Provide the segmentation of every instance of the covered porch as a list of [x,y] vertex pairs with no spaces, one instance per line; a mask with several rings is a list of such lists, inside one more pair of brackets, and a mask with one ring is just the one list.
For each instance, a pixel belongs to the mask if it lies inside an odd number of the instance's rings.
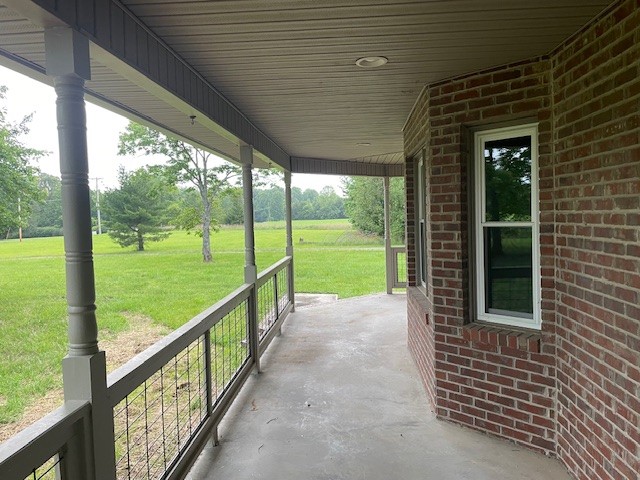
[[[640,469],[640,199],[640,4],[633,0],[368,1],[363,0],[194,2],[189,0],[0,0],[0,63],[56,87],[63,187],[69,336],[64,368],[65,405],[0,447],[0,479],[57,479],[234,478],[423,478],[432,471],[432,478],[565,478],[563,468],[580,480],[635,480]],[[85,98],[243,165],[245,240],[244,285],[108,377],[97,334],[84,108]],[[300,172],[406,178],[407,296],[371,297],[295,312],[295,272],[291,223],[290,176]],[[258,274],[253,240],[252,169],[273,167],[285,172],[288,235],[282,260]],[[526,168],[514,178],[527,192],[524,210],[488,222],[482,206],[487,200],[484,141],[506,150],[518,138]],[[493,280],[484,273],[496,252],[482,247],[496,227],[527,233],[512,246],[526,257],[525,307],[491,307]],[[399,269],[387,237],[388,273]],[[430,409],[440,418],[487,433],[479,435],[433,418]],[[504,205],[518,192],[507,183]],[[559,457],[563,466],[526,450]],[[509,276],[494,277],[509,286]],[[398,278],[388,277],[388,291]]]
[[434,480],[488,480],[537,479],[542,471],[549,480],[566,480],[570,478],[558,461],[538,455],[526,449],[450,423],[440,422],[426,406],[426,397],[416,368],[406,348],[406,296],[381,294],[336,301],[329,304],[298,308],[285,323],[282,336],[276,339],[262,359],[262,374],[252,376],[220,425],[220,445],[207,445],[187,478],[194,480],[229,478],[283,479],[352,479],[385,480],[394,478]]

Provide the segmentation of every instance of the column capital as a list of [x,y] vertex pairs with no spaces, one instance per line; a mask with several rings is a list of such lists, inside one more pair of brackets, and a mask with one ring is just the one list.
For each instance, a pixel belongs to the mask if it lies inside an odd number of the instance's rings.
[[55,77],[66,76],[75,76],[85,80],[90,80],[90,66],[89,41],[87,37],[69,27],[52,27],[45,29],[45,45],[46,69],[47,75]]
[[244,166],[248,165],[249,166],[253,166],[253,147],[247,144],[241,143],[240,146],[240,163]]

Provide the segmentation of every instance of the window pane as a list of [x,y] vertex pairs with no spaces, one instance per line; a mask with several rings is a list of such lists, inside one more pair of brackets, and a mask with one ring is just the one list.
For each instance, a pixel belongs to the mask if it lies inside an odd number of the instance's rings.
[[486,211],[485,215],[486,221],[531,221],[531,136],[524,137],[512,138],[486,142],[484,146],[485,166],[484,170],[485,178]]
[[514,316],[525,318],[533,318],[532,244],[532,227],[484,227],[485,260],[485,303],[486,313]]

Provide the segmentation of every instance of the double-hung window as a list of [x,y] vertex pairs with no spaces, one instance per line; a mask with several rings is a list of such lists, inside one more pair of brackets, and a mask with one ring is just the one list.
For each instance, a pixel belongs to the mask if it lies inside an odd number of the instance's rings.
[[475,167],[475,278],[477,319],[481,321],[536,329],[540,329],[540,280],[537,175],[537,126],[531,125],[519,127],[477,132],[474,139],[475,149],[474,161]]

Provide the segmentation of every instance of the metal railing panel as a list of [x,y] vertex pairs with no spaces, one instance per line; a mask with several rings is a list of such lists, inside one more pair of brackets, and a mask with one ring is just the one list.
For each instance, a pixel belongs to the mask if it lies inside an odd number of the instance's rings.
[[[260,356],[276,334],[290,311],[292,259],[289,255],[259,274],[256,284],[246,284],[134,358],[107,377],[107,398],[113,410],[115,435],[116,473],[117,479],[182,478],[240,390]],[[65,406],[44,418],[0,446],[0,478],[58,479],[84,478],[87,467],[87,448],[91,448],[90,423],[90,404],[86,402],[67,402]],[[254,359],[249,349],[251,331],[258,332],[257,325],[265,326],[258,347]],[[256,298],[257,310],[251,306]]]
[[291,257],[286,257],[261,274],[257,295],[260,346],[259,350],[261,355],[274,336],[270,334],[274,330],[279,331],[281,324],[280,319],[290,312],[286,309],[290,306],[289,283],[289,278],[291,267]]
[[[215,312],[208,311],[187,324],[189,332],[179,329],[179,335],[173,335],[148,350],[152,355],[142,355],[142,359],[164,359],[164,363],[121,399],[114,408],[115,441],[117,478],[131,480],[151,478],[164,478],[183,467],[202,446],[203,431],[212,428],[211,416],[219,400],[236,380],[245,367],[251,365],[246,339],[248,334],[251,289],[242,288],[219,304]],[[185,338],[193,338],[193,332],[200,332],[203,326],[211,327],[167,360],[166,353],[176,351],[175,345],[182,345]],[[137,378],[152,367],[131,361],[138,374],[134,375],[122,375],[118,378]]]
[[278,311],[278,316],[282,315],[283,312],[290,302],[289,293],[289,283],[290,269],[286,268],[280,272],[277,276],[276,281],[276,300]]
[[259,328],[259,337],[261,340],[273,325],[277,319],[278,311],[275,299],[276,293],[274,280],[276,276],[269,278],[269,281],[260,286],[257,291],[258,324]]
[[86,429],[85,422],[90,412],[90,403],[83,401],[69,401],[58,409],[39,420],[7,441],[0,445],[0,479],[29,478],[34,480],[53,478],[55,473],[65,461],[66,446],[76,437],[84,437]]
[[258,288],[268,281],[271,278],[279,271],[286,268],[291,262],[292,257],[287,256],[282,259],[271,266],[265,270],[259,273],[256,284]]
[[59,455],[55,455],[42,465],[38,468],[34,468],[32,473],[27,476],[24,480],[58,480],[56,479],[62,475],[58,473],[60,470],[60,466],[64,458]]
[[244,285],[211,307],[195,317],[190,321],[153,345],[110,374],[107,381],[109,398],[113,407],[156,372],[166,363],[198,338],[203,335],[240,304],[246,301],[252,289],[252,285]]
[[116,464],[117,478],[132,479],[149,479],[162,477],[166,471],[172,467],[176,460],[188,447],[194,434],[198,431],[208,414],[207,404],[206,364],[201,336],[163,366],[149,378],[124,398],[114,409]]
[[393,267],[393,288],[406,288],[407,284],[406,255],[406,246],[393,246],[391,249]]
[[250,319],[249,310],[249,299],[239,305],[211,330],[211,336],[212,392],[212,399],[214,407],[223,393],[234,380],[244,365],[250,361],[250,354],[248,346],[249,323]]
[[279,331],[287,316],[292,310],[292,306],[290,303],[283,311],[278,319],[274,324],[270,330],[262,337],[259,346],[259,354],[262,355],[266,350],[273,339],[273,338],[279,334]]

